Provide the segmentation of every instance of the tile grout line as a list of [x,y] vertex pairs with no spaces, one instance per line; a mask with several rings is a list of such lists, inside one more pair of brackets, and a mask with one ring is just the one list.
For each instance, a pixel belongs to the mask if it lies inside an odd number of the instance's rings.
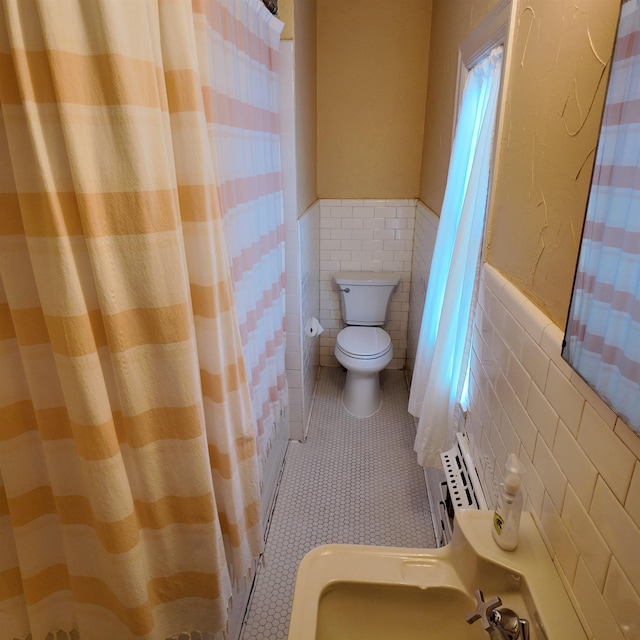
[[435,538],[422,468],[418,466],[412,449],[415,428],[413,419],[406,410],[408,394],[403,372],[387,370],[381,376],[384,400],[381,410],[370,418],[359,420],[345,411],[340,401],[345,374],[339,367],[322,367],[318,378],[307,442],[290,441],[269,528],[263,560],[259,568],[241,631],[242,640],[285,640],[287,636],[295,576],[299,562],[310,549],[321,544],[337,543],[416,547],[435,547]]

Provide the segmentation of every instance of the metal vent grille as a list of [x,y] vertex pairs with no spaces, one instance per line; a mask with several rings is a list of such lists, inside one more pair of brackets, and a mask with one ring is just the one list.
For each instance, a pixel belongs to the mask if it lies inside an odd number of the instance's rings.
[[454,509],[486,509],[487,505],[475,467],[472,461],[468,442],[465,435],[457,432],[457,444],[450,450],[441,454],[442,461],[451,502]]

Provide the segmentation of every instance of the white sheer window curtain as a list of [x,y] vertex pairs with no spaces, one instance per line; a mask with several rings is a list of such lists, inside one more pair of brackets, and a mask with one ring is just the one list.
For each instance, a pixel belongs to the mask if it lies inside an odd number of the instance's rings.
[[421,466],[440,466],[440,453],[449,448],[453,438],[456,411],[465,385],[469,362],[470,332],[474,309],[474,294],[481,252],[488,191],[493,133],[496,116],[502,61],[501,45],[469,71],[464,88],[452,151],[447,182],[429,278],[409,402],[409,412],[420,419],[414,447]]

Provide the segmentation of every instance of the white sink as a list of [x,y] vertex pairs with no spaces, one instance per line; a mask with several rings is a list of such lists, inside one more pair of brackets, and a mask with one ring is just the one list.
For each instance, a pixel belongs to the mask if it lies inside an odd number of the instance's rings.
[[459,640],[474,640],[482,637],[480,630],[465,623],[465,613],[475,609],[475,602],[465,591],[448,587],[430,587],[423,589],[413,586],[345,582],[332,584],[321,594],[315,637],[319,640],[370,640],[400,638],[404,640],[421,640],[444,637]]
[[490,637],[478,621],[470,626],[464,618],[477,607],[473,591],[481,589],[487,601],[499,595],[503,606],[511,609],[530,623],[530,640],[586,640],[586,636],[531,515],[523,512],[519,545],[515,551],[507,552],[497,547],[491,536],[492,513],[487,511],[461,511],[457,514],[452,543],[440,549],[416,549],[351,545],[326,545],[315,548],[302,559],[297,575],[288,640],[376,640],[380,638],[399,640],[486,640]]

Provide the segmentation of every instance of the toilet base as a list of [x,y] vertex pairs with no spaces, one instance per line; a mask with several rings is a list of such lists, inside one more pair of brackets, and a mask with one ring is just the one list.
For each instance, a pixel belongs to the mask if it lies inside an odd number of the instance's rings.
[[380,408],[382,401],[380,389],[379,373],[363,373],[351,370],[347,370],[346,382],[343,393],[343,404],[346,410],[351,414],[359,418],[366,418],[376,413]]

